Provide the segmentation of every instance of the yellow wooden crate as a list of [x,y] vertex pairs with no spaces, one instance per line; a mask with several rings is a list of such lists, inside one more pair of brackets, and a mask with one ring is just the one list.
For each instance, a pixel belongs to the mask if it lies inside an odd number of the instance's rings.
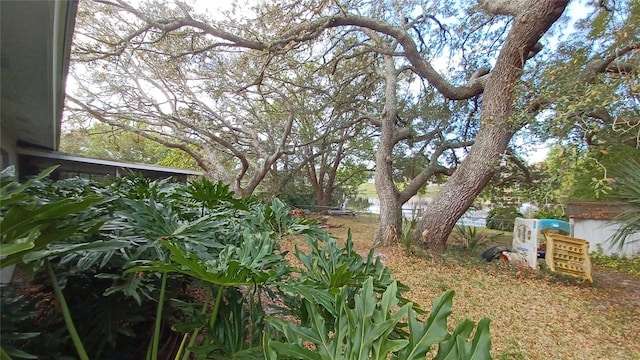
[[545,233],[546,247],[545,261],[548,268],[553,271],[564,274],[585,279],[593,283],[591,272],[591,264],[588,251],[589,247],[589,242],[585,240],[553,233]]

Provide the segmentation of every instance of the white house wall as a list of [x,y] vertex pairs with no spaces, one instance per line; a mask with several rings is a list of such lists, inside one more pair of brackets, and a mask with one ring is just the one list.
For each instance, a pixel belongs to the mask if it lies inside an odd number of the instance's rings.
[[[3,169],[11,165],[17,166],[16,140],[11,135],[3,126],[0,126],[0,146],[2,154],[0,161],[0,169]],[[0,269],[0,287],[4,286],[10,283],[14,272],[15,264],[7,267]]]
[[636,233],[626,239],[626,245],[620,250],[617,245],[612,245],[609,240],[617,230],[618,226],[614,224],[610,224],[605,220],[594,220],[572,219],[571,222],[573,230],[573,236],[582,239],[589,241],[590,245],[589,252],[596,252],[600,244],[605,255],[612,255],[616,254],[623,257],[631,257],[640,253],[640,233]]

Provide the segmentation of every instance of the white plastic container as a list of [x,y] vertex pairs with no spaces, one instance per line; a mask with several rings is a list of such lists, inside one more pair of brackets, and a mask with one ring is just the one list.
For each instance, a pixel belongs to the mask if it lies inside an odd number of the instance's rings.
[[514,225],[514,234],[512,246],[512,250],[520,254],[526,261],[529,266],[534,269],[537,269],[537,256],[539,237],[539,219],[532,219],[516,218]]

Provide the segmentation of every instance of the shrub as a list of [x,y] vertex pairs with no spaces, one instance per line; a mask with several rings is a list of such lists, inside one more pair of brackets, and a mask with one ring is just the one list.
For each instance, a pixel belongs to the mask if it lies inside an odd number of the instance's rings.
[[539,219],[556,219],[560,220],[569,221],[568,216],[561,206],[555,206],[557,207],[545,208],[539,210],[534,214],[534,218]]
[[413,241],[415,233],[418,223],[418,217],[413,216],[411,219],[404,217],[402,225],[402,229],[400,239],[405,251],[407,255],[411,254]]
[[523,216],[518,210],[515,206],[505,206],[503,207],[497,207],[493,208],[488,212],[486,220],[486,227],[490,229],[513,232],[515,219]]
[[[365,259],[356,252],[349,237],[344,248],[311,221],[290,217],[290,209],[277,199],[267,203],[235,198],[225,185],[204,181],[190,185],[127,178],[116,180],[117,185],[82,182],[30,182],[26,184],[3,182],[2,198],[14,206],[1,208],[3,261],[18,263],[39,271],[36,280],[61,303],[60,307],[51,306],[44,322],[22,321],[19,329],[3,314],[2,345],[15,354],[22,350],[35,356],[55,354],[56,359],[72,356],[74,351],[65,332],[59,309],[81,359],[135,358],[190,358],[190,353],[200,358],[310,358],[314,359],[397,358],[405,359],[422,358],[436,346],[436,358],[483,359],[490,357],[489,319],[483,319],[477,324],[465,319],[451,334],[446,327],[453,295],[451,291],[437,299],[427,321],[417,320],[415,314],[425,313],[401,295],[407,288],[393,280],[390,271],[371,252]],[[300,268],[290,266],[278,243],[283,235],[305,235],[309,251],[294,250]],[[44,230],[52,226],[70,230],[63,236],[45,238],[31,226]],[[33,319],[33,308],[14,308],[13,319]],[[302,339],[328,351],[321,353],[305,352]],[[6,335],[4,330],[23,335],[21,340]],[[48,347],[50,334],[55,334],[56,343]],[[39,267],[46,263],[46,275]],[[13,215],[18,211],[28,217]],[[119,304],[115,313],[113,303]]]
[[591,262],[594,264],[624,272],[631,273],[631,274],[640,275],[640,255],[637,255],[631,258],[622,258],[616,255],[608,256],[603,253],[602,245],[598,244],[596,251],[589,254]]
[[[462,321],[450,334],[447,328],[447,320],[451,312],[453,291],[448,291],[434,301],[429,317],[423,321],[417,318],[410,302],[400,307],[397,297],[397,282],[391,283],[380,297],[375,295],[372,278],[363,281],[362,288],[353,296],[344,288],[329,302],[321,304],[305,300],[304,305],[313,320],[306,324],[299,324],[272,317],[267,319],[283,336],[282,341],[268,340],[265,346],[266,359],[341,360],[372,359],[376,360],[397,359],[407,360],[422,359],[434,348],[436,352],[434,359],[489,359],[490,338],[489,331],[489,321],[486,317],[477,324],[468,320]],[[331,321],[324,321],[322,313],[332,313]],[[309,344],[313,345],[315,351],[310,350]]]

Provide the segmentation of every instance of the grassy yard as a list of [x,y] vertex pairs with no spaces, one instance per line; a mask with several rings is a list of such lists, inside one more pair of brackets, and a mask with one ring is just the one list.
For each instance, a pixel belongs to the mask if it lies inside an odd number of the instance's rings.
[[[611,301],[625,289],[609,288],[608,283],[596,281],[593,285],[582,283],[543,272],[511,267],[503,264],[485,262],[478,255],[492,244],[482,244],[473,249],[451,246],[446,254],[433,256],[414,249],[410,256],[402,243],[386,248],[380,248],[375,251],[393,271],[395,278],[410,287],[411,291],[407,296],[426,309],[430,307],[432,299],[450,289],[455,290],[453,311],[450,321],[454,324],[465,318],[477,321],[484,317],[491,318],[492,348],[494,359],[640,359],[640,332],[636,329],[640,319],[640,308],[632,302],[621,302]],[[351,229],[356,248],[363,255],[368,253],[377,220],[374,216],[359,216],[355,218],[333,217],[328,220],[329,230],[340,239],[346,239],[347,230]],[[505,234],[491,241],[495,243],[508,243],[511,235]],[[288,248],[303,241],[292,240],[283,245]]]

